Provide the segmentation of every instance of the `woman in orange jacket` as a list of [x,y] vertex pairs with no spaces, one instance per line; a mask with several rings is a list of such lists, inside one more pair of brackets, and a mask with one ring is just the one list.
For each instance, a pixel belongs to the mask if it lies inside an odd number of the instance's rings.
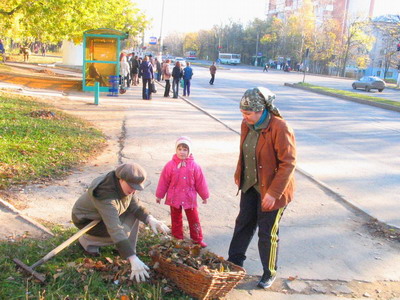
[[228,260],[242,267],[247,249],[257,228],[259,239],[258,243],[259,253],[263,268],[263,275],[258,283],[258,287],[265,289],[270,287],[276,278],[279,223],[284,210],[293,197],[294,189],[294,173],[296,161],[296,150],[295,139],[293,131],[281,116],[278,110],[272,103],[276,96],[270,90],[261,87],[247,90],[240,102],[240,108],[243,118],[241,129],[240,154],[235,175],[235,182],[241,191],[240,210],[235,225],[234,233],[230,244]]

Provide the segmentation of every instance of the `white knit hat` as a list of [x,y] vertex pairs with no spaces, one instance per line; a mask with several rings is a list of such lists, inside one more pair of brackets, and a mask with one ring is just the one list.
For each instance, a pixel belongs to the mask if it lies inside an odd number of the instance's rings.
[[192,143],[190,138],[186,136],[182,136],[178,138],[175,145],[175,149],[181,144],[185,144],[189,149],[188,157],[191,153],[192,147]]

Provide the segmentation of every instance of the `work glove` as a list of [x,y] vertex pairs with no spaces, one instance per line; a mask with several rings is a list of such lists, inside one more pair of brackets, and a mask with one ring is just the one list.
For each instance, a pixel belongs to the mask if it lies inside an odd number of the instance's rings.
[[132,281],[134,277],[136,281],[137,282],[143,282],[148,278],[150,277],[147,271],[148,269],[149,271],[149,267],[140,260],[136,255],[133,255],[128,257],[128,259],[131,265],[131,273],[130,278]]
[[170,233],[170,230],[168,226],[163,223],[163,222],[158,220],[151,215],[149,215],[147,220],[148,224],[152,230],[155,234],[161,233],[166,234]]

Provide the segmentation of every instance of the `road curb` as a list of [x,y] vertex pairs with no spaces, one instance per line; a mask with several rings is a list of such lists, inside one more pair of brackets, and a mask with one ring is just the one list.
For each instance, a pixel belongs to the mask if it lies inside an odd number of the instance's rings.
[[0,199],[0,205],[8,210],[12,213],[17,215],[21,218],[26,222],[28,223],[39,230],[53,237],[54,235],[53,233],[44,226],[38,222],[27,216],[23,214],[17,209],[12,205],[1,198]]
[[330,92],[317,90],[311,88],[300,86],[296,84],[288,83],[284,83],[284,85],[290,87],[304,90],[319,94],[336,97],[336,98],[340,98],[346,100],[359,103],[381,108],[384,109],[393,111],[400,112],[400,107],[395,106],[383,103],[375,102],[357,98],[338,94]]

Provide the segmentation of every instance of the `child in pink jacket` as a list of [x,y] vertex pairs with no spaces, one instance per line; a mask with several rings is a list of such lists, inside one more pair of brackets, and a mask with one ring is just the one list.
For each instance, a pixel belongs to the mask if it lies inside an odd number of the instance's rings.
[[203,204],[206,204],[209,197],[209,193],[208,186],[200,166],[194,161],[194,157],[191,153],[191,139],[182,135],[176,142],[176,153],[168,163],[164,167],[160,176],[156,192],[156,200],[159,204],[166,194],[166,199],[165,204],[170,206],[172,229],[172,235],[178,239],[183,239],[183,231],[182,208],[184,209],[188,220],[190,232],[190,236],[193,241],[203,247],[208,246],[203,240],[203,236],[198,214],[196,197],[197,199],[197,192],[203,200]]

